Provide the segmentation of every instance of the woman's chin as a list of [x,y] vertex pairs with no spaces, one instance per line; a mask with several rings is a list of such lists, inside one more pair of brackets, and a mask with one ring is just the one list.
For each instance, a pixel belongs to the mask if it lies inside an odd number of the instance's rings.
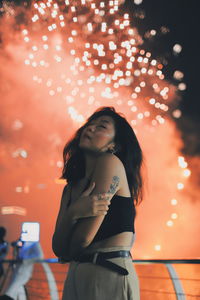
[[79,145],[80,149],[83,150],[84,153],[87,154],[94,156],[95,154],[95,156],[101,154],[100,150],[99,149],[95,149],[85,145],[84,146],[83,144]]

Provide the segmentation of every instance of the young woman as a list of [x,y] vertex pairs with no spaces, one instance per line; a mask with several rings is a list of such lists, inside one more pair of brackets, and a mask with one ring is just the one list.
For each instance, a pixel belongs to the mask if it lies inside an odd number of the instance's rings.
[[64,165],[62,176],[68,183],[64,188],[52,243],[54,253],[62,261],[70,262],[69,269],[63,292],[63,300],[139,300],[139,284],[130,253],[134,240],[134,232],[135,206],[142,198],[142,179],[141,175],[142,153],[140,146],[133,130],[125,118],[115,111],[114,107],[102,107],[91,115],[85,124],[76,132],[74,137],[67,143],[63,151]]

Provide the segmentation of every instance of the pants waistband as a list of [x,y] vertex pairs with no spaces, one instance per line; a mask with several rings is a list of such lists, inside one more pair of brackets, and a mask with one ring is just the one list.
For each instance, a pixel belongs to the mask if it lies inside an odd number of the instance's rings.
[[112,262],[107,260],[107,259],[119,257],[131,257],[131,255],[130,251],[122,250],[118,251],[106,252],[97,252],[90,254],[84,254],[75,259],[75,261],[82,263],[92,263],[109,269],[122,275],[127,275],[129,274],[127,270],[116,264]]

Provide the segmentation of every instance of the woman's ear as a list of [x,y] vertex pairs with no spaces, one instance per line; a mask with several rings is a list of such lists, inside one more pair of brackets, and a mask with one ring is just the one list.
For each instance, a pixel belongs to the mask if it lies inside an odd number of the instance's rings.
[[113,142],[109,145],[108,150],[111,151],[109,150],[114,150],[115,148],[115,143]]
[[115,147],[115,143],[113,143],[109,146],[108,151],[108,152],[113,153],[117,152],[116,151]]

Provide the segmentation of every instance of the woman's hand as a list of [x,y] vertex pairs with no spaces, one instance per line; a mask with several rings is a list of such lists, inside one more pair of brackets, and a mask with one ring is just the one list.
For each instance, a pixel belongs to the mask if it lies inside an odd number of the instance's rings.
[[106,215],[108,211],[110,203],[110,198],[111,198],[109,193],[93,194],[92,196],[91,194],[95,186],[94,182],[89,185],[89,186],[81,195],[79,199],[72,204],[73,208],[74,215],[76,219],[84,218],[89,217],[95,216]]

